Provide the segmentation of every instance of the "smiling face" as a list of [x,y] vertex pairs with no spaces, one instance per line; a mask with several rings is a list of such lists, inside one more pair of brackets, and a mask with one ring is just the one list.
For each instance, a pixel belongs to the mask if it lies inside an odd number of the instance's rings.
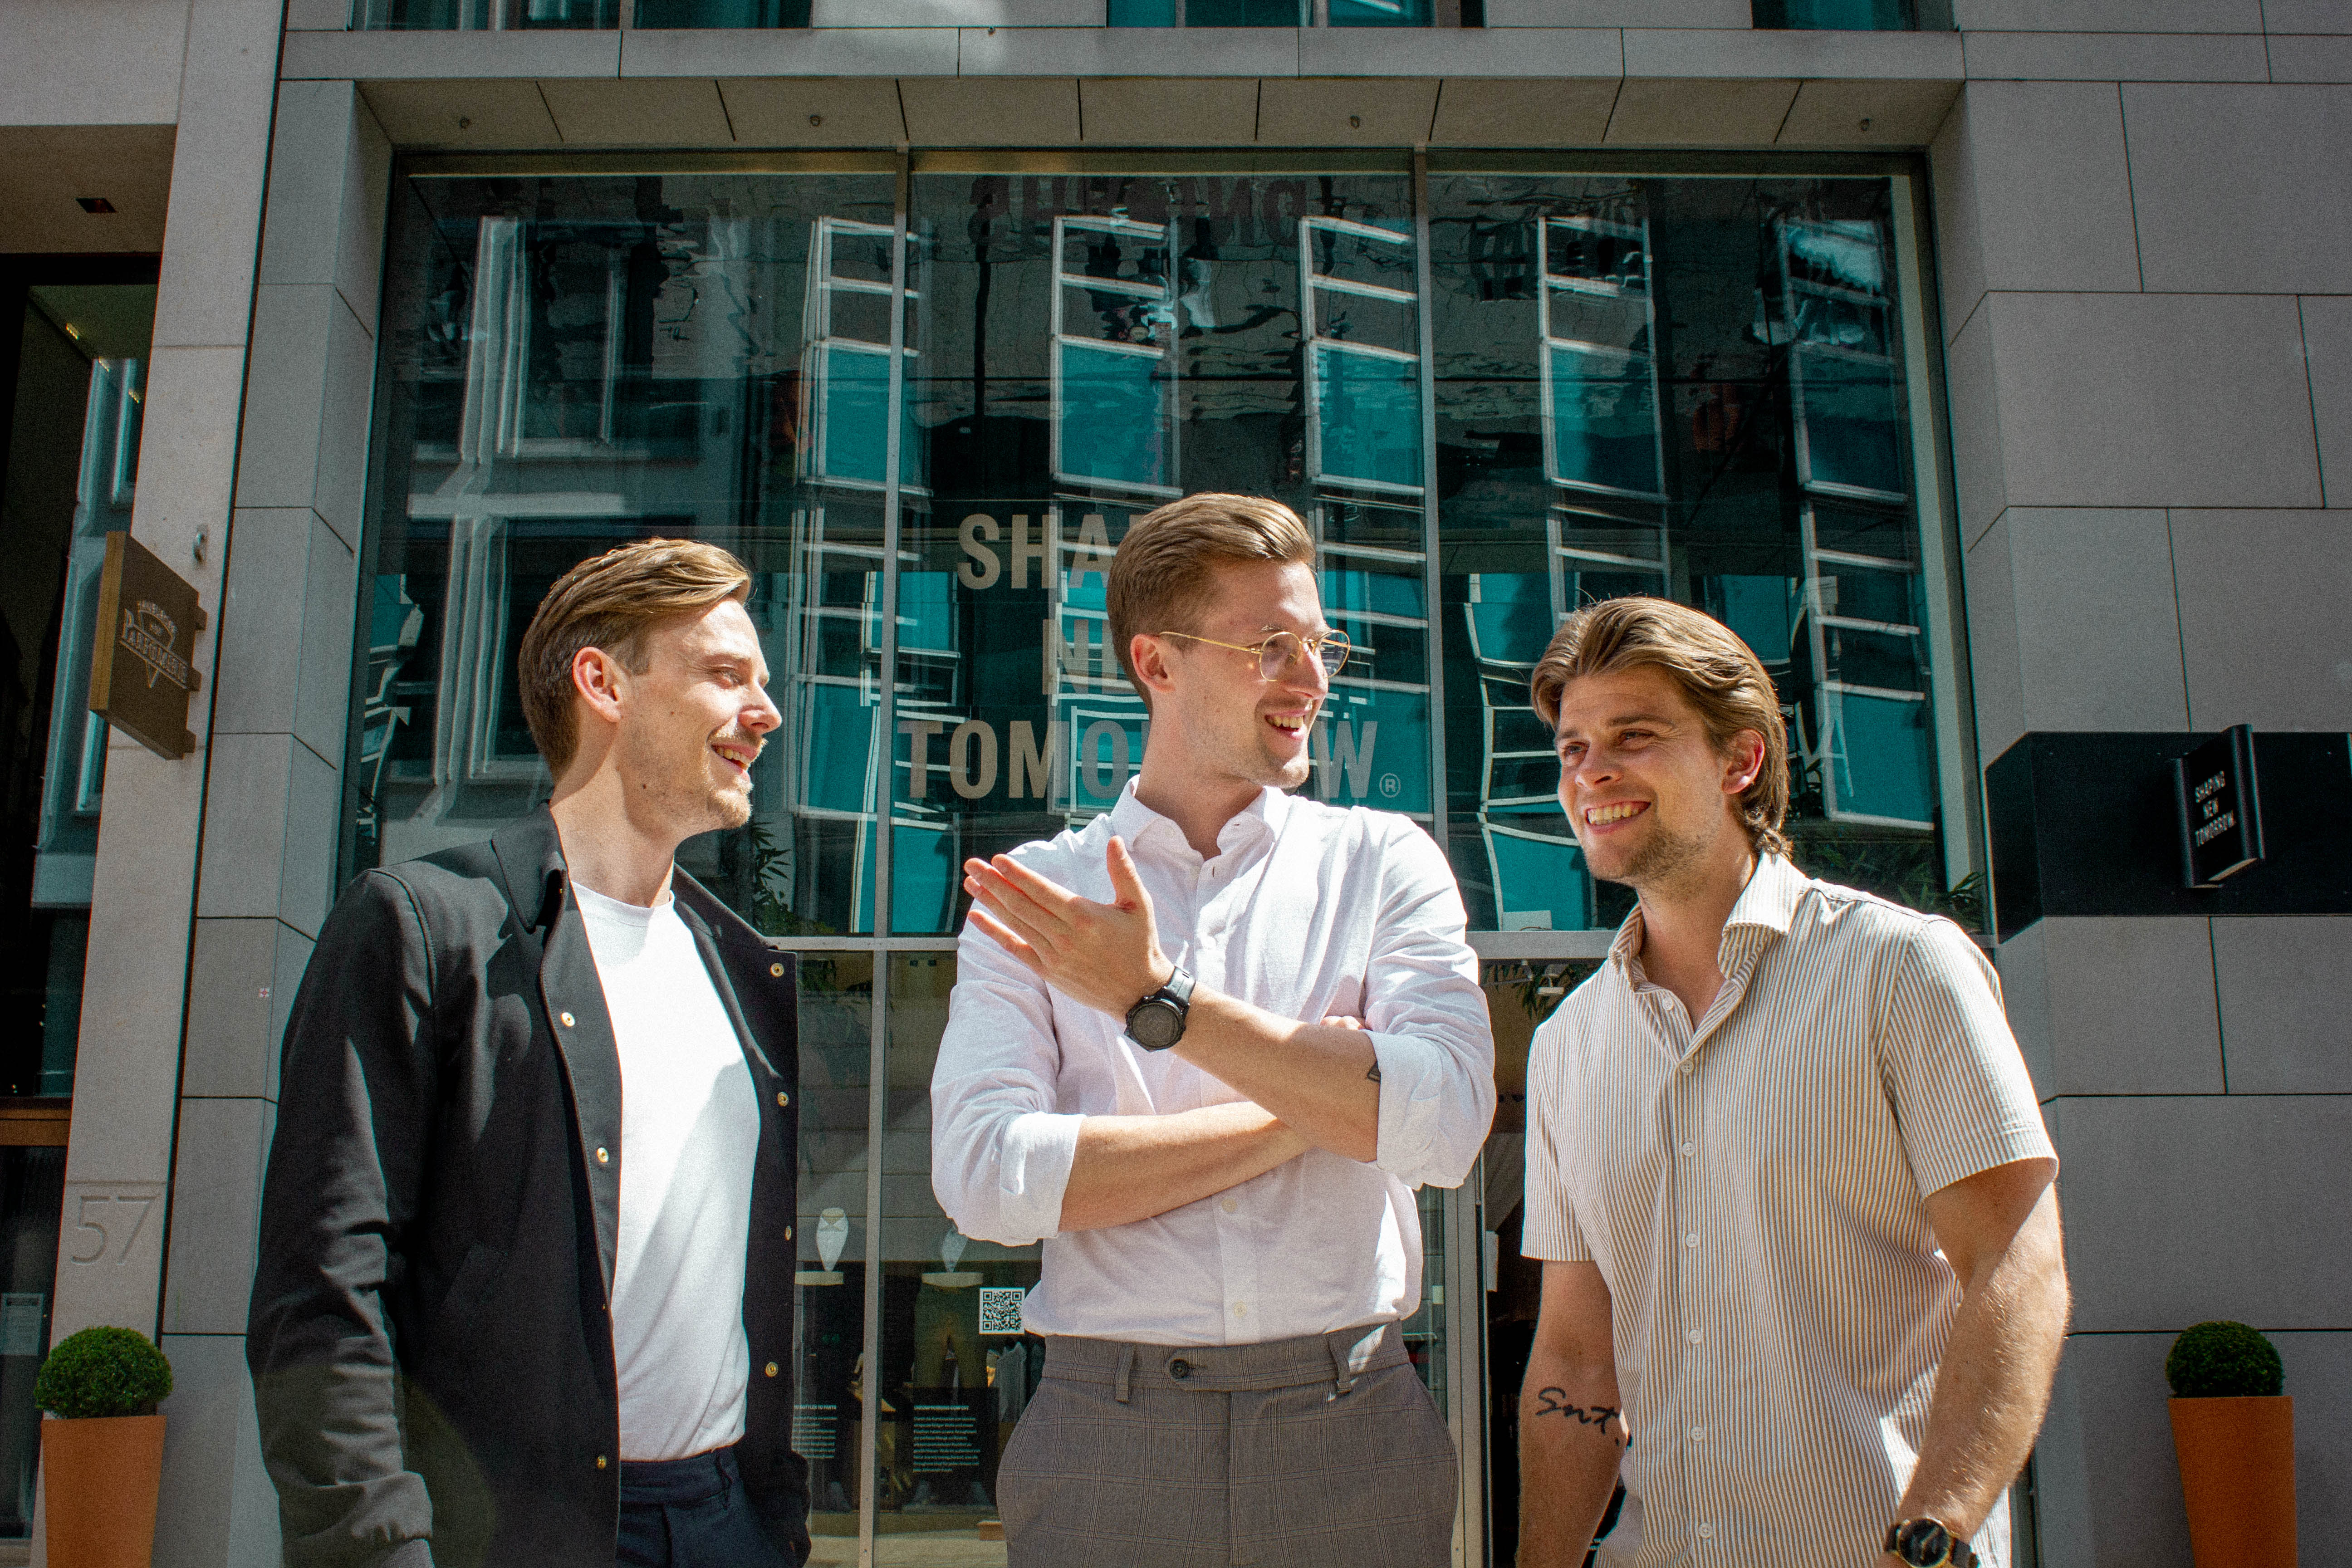
[[[610,752],[630,812],[682,836],[740,826],[751,816],[751,765],[782,717],[764,689],[768,674],[756,631],[740,601],[731,599],[656,624],[642,635],[643,670],[633,672],[608,661],[607,673],[617,702],[610,710],[616,722]],[[590,648],[580,658],[606,657]]]
[[1646,892],[1670,892],[1725,858],[1745,857],[1751,849],[1738,803],[1763,764],[1763,738],[1747,730],[1736,733],[1727,750],[1717,748],[1695,709],[1671,677],[1654,666],[1635,665],[1624,669],[1571,679],[1560,689],[1555,739],[1561,767],[1559,795],[1592,875]]
[[1297,562],[1223,562],[1213,567],[1214,585],[1206,610],[1189,629],[1208,643],[1180,637],[1139,637],[1139,667],[1151,682],[1154,735],[1166,727],[1182,749],[1188,767],[1222,784],[1292,788],[1305,783],[1310,770],[1309,734],[1329,691],[1329,680],[1315,658],[1299,658],[1280,680],[1262,679],[1255,658],[1213,643],[1252,646],[1282,630],[1309,641],[1328,633],[1313,570]]

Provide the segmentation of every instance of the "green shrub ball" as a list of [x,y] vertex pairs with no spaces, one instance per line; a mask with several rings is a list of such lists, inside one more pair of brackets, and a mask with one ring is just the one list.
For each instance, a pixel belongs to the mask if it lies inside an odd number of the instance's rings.
[[2223,1321],[2199,1323],[2180,1333],[2167,1359],[2166,1373],[2174,1395],[2180,1398],[2273,1396],[2282,1394],[2284,1382],[2282,1360],[2264,1334],[2242,1322]]
[[61,1418],[75,1419],[151,1415],[173,1388],[170,1364],[160,1349],[146,1337],[129,1329],[100,1326],[84,1329],[68,1337],[52,1350],[38,1373],[34,1392],[37,1406]]

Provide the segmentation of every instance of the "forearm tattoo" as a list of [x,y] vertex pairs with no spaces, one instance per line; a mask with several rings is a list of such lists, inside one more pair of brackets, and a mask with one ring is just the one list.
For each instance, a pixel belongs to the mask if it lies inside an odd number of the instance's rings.
[[[1554,1386],[1537,1390],[1538,1404],[1533,1413],[1536,1417],[1555,1414],[1582,1426],[1601,1427],[1604,1435],[1622,1445],[1626,1440],[1621,1408],[1607,1406],[1583,1406],[1569,1402],[1564,1389]],[[1609,1426],[1616,1422],[1616,1430],[1612,1432]]]

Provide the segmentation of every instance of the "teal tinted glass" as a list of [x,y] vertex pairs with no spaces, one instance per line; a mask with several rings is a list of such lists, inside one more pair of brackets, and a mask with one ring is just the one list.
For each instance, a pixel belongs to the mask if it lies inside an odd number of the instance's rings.
[[1337,481],[1354,480],[1383,489],[1415,490],[1422,481],[1418,359],[1363,352],[1342,342],[1318,342],[1313,351],[1314,383],[1318,393],[1316,423],[1318,471]]
[[1433,21],[1431,0],[1328,0],[1328,25],[1334,26],[1430,26]]
[[1855,30],[1908,30],[1917,26],[1916,0],[1754,0],[1753,21],[1758,28]]
[[1135,353],[1125,346],[1062,342],[1056,344],[1057,391],[1055,416],[1061,451],[1056,476],[1082,484],[1094,480],[1147,492],[1162,487],[1166,477],[1164,458],[1165,401],[1169,384],[1162,373],[1162,358],[1157,352]]
[[883,766],[882,489],[889,416],[888,338],[892,183],[887,175],[411,179],[402,189],[389,263],[370,510],[363,711],[356,711],[347,788],[345,872],[478,838],[545,798],[551,783],[527,720],[516,663],[521,637],[551,584],[582,559],[648,534],[700,539],[734,552],[752,577],[745,606],[759,632],[780,723],[755,765],[752,822],[687,842],[680,863],[778,935],[871,931],[879,862],[875,834]]
[[1929,606],[1937,598],[1919,542],[1907,379],[1897,324],[1895,214],[1885,181],[1643,179],[1456,174],[1431,180],[1439,473],[1460,476],[1440,490],[1448,845],[1476,926],[1613,925],[1630,905],[1624,889],[1590,880],[1560,804],[1551,734],[1528,701],[1526,680],[1557,626],[1579,605],[1627,595],[1654,595],[1703,607],[1744,637],[1775,683],[1790,743],[1794,795],[1788,823],[1800,863],[1838,879],[1973,912],[1947,863]]
[[1309,792],[1429,816],[1431,740],[1414,255],[1407,182],[1398,175],[1051,177],[918,174],[909,221],[927,310],[908,390],[927,468],[902,537],[898,702],[891,745],[894,931],[950,931],[961,921],[960,861],[1059,832],[1111,807],[1143,762],[1149,723],[1111,646],[1104,596],[1108,559],[1134,518],[1176,494],[1210,489],[1272,495],[1294,507],[1318,534],[1326,618],[1357,647],[1308,745]]
[[[1324,618],[1354,646],[1305,749],[1307,792],[1444,823],[1475,926],[1611,924],[1625,895],[1591,881],[1557,795],[1558,765],[1526,679],[1561,616],[1591,600],[1649,593],[1700,605],[1748,640],[1779,689],[1792,750],[1798,847],[1866,886],[1943,887],[1947,799],[1935,659],[1941,568],[1922,548],[1888,182],[1435,174],[1425,264],[1404,175],[916,174],[899,294],[888,175],[701,175],[409,181],[394,240],[370,529],[363,711],[354,713],[349,867],[477,838],[547,793],[513,661],[547,585],[583,556],[655,532],[714,540],[743,558],[782,725],[757,766],[754,823],[689,844],[687,864],[778,932],[947,934],[961,922],[961,862],[1080,825],[1117,803],[1150,740],[1106,618],[1108,563],[1135,518],[1175,495],[1213,489],[1276,497],[1308,524]],[[894,488],[900,506],[892,562],[883,510]],[[893,309],[906,325],[893,405]]]

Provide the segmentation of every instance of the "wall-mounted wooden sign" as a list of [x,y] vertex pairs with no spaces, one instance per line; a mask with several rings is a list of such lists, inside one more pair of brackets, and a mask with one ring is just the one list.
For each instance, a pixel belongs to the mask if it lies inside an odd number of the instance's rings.
[[165,759],[178,760],[195,749],[187,723],[188,706],[202,679],[189,660],[196,637],[208,624],[195,590],[124,531],[108,534],[100,584],[89,701],[89,709]]
[[2199,747],[2174,763],[2184,886],[2194,889],[2212,889],[2233,874],[2263,859],[2263,847],[2252,727],[2241,724]]

